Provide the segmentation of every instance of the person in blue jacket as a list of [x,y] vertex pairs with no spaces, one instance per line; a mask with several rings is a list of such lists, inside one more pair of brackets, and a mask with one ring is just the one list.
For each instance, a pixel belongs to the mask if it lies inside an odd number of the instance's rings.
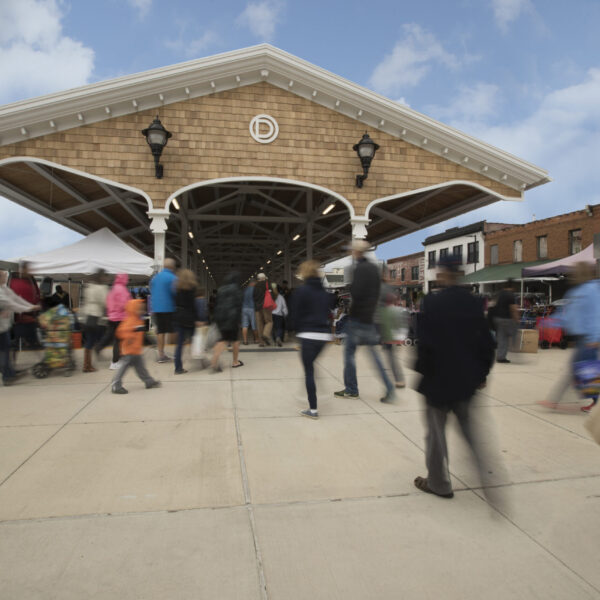
[[157,334],[157,340],[158,362],[161,363],[167,362],[172,359],[166,355],[164,350],[166,338],[166,335],[174,331],[173,318],[176,309],[175,300],[175,296],[176,292],[175,285],[177,279],[175,274],[176,264],[173,259],[167,258],[164,262],[164,269],[155,275],[151,281],[150,286],[152,312]]
[[301,415],[314,419],[318,419],[316,388],[314,374],[314,363],[328,341],[332,340],[331,327],[329,319],[330,312],[335,305],[335,297],[324,290],[319,273],[319,263],[311,260],[301,264],[298,273],[298,278],[304,281],[303,285],[296,290],[292,296],[290,314],[293,328],[301,344],[301,358],[305,373],[305,382],[309,404],[309,409],[301,411]]

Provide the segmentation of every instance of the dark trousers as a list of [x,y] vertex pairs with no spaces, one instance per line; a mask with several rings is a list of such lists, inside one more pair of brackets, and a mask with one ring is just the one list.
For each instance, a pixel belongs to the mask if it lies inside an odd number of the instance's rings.
[[97,325],[93,326],[89,326],[85,325],[83,329],[84,343],[84,348],[87,350],[92,350],[100,340],[103,334],[103,328]]
[[35,348],[40,348],[40,343],[37,332],[37,323],[15,323],[13,326],[14,341],[17,342],[22,339],[23,339],[28,347]]
[[175,370],[179,371],[183,369],[182,360],[182,356],[183,346],[186,340],[190,338],[194,335],[195,327],[188,327],[177,325],[176,328],[177,338],[175,354],[174,360]]
[[120,323],[120,321],[109,321],[105,332],[102,338],[97,346],[98,351],[102,350],[105,347],[112,342],[113,346],[112,353],[112,362],[117,363],[120,357],[119,341],[116,336],[116,330]]
[[139,378],[145,383],[147,387],[155,381],[150,375],[146,369],[142,355],[125,355],[121,357],[120,365],[114,377],[112,384],[112,389],[118,389],[122,387],[122,380],[125,373],[130,367],[134,368]]
[[305,373],[305,382],[310,409],[317,410],[317,398],[315,381],[314,376],[314,362],[323,349],[327,342],[319,340],[314,340],[301,338],[301,358]]
[[284,328],[285,320],[283,316],[273,314],[273,338],[275,341],[279,340],[283,340],[284,332]]
[[5,381],[11,378],[15,375],[15,372],[11,365],[10,356],[10,332],[8,331],[0,333],[0,369],[2,373],[2,379]]

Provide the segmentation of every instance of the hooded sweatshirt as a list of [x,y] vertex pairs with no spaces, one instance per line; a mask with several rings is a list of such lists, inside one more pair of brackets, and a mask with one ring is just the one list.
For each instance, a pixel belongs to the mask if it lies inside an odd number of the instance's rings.
[[120,351],[122,355],[137,355],[142,354],[144,331],[143,322],[139,315],[139,307],[143,305],[144,301],[140,299],[128,300],[125,308],[126,316],[121,322],[116,331],[117,338],[121,340]]
[[5,285],[0,285],[0,333],[5,333],[11,328],[13,315],[14,312],[26,312],[34,309],[34,305],[28,302],[16,294],[4,284]]
[[130,299],[131,301],[131,295],[127,288],[128,278],[128,274],[118,274],[115,279],[113,286],[108,294],[106,303],[108,320],[114,322],[119,322],[126,318],[126,314],[125,306]]

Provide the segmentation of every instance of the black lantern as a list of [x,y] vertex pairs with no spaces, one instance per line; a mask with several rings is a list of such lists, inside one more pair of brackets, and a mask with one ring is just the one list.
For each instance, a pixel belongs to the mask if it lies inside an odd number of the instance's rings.
[[379,147],[370,137],[366,131],[365,133],[359,142],[353,146],[353,150],[356,151],[360,159],[364,174],[356,176],[356,185],[359,189],[363,187],[363,182],[368,176],[368,172],[373,158]]
[[142,133],[146,138],[146,140],[151,149],[155,164],[155,176],[160,179],[163,175],[163,166],[159,164],[160,157],[165,146],[167,145],[168,139],[172,137],[172,134],[164,128],[157,115],[149,127],[143,130]]

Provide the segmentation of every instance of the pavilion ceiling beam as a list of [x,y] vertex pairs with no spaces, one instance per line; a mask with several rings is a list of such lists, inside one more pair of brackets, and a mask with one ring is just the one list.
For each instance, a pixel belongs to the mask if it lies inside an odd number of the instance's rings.
[[191,220],[210,221],[227,221],[230,223],[240,222],[245,223],[253,223],[257,222],[264,223],[304,223],[305,219],[298,217],[271,216],[253,215],[229,215],[209,214],[195,215],[190,217]]
[[418,228],[419,226],[417,222],[410,220],[387,211],[378,207],[374,207],[371,212],[376,215],[382,217],[386,220],[403,226],[407,228]]
[[85,204],[89,203],[89,199],[70,184],[61,179],[60,177],[49,171],[47,167],[33,162],[26,162],[25,164],[34,171],[46,179],[54,185],[65,192],[80,203]]
[[[232,192],[218,198],[212,201],[207,204],[200,206],[188,211],[190,215],[198,213],[199,214],[220,205],[231,198],[238,196],[240,193],[238,189]],[[214,189],[218,192],[218,187]]]
[[84,204],[79,204],[69,208],[56,211],[55,215],[62,217],[70,217],[100,208],[114,204],[114,200],[110,197],[107,197],[91,201]]
[[250,188],[251,193],[258,195],[282,208],[284,211],[293,213],[297,216],[301,216],[301,213],[292,208],[269,195],[263,192],[256,188]]
[[106,192],[127,212],[137,221],[142,225],[145,225],[148,229],[150,222],[147,216],[142,214],[128,204],[123,197],[114,191],[111,187],[106,184],[102,182],[98,182],[101,188]]

